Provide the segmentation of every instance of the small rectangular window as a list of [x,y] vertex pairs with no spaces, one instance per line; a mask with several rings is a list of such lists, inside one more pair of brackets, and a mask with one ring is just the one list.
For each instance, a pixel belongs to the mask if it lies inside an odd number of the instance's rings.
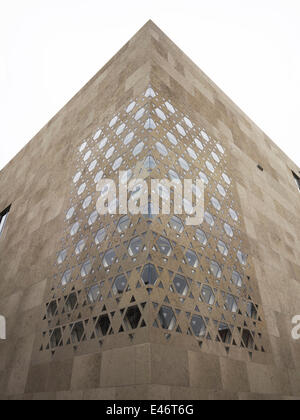
[[10,210],[11,206],[9,206],[9,207],[5,209],[5,210],[0,213],[0,237],[2,233],[6,222],[6,220],[8,216],[8,214]]
[[297,174],[292,171],[293,176],[298,187],[298,188],[300,192],[300,178]]

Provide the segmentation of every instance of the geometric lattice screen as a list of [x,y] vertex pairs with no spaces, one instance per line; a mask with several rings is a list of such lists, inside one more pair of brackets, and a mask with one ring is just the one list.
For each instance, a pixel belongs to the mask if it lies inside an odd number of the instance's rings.
[[[162,96],[154,87],[150,87],[143,97],[134,99],[108,121],[97,127],[74,153],[74,173],[70,183],[70,197],[66,198],[64,236],[57,251],[51,289],[44,306],[43,323],[39,351],[53,355],[62,348],[77,351],[108,346],[154,341],[179,345],[183,335],[190,336],[190,344],[202,347],[205,342],[223,346],[228,354],[233,347],[244,348],[252,358],[253,352],[268,352],[268,341],[249,249],[244,233],[243,219],[236,191],[234,173],[228,162],[228,153],[219,139],[213,139],[204,127],[200,127],[175,104]],[[127,171],[126,178],[159,179],[202,179],[205,184],[205,220],[200,226],[186,226],[184,217],[169,215],[153,215],[150,203],[143,215],[113,215],[99,216],[96,210],[98,196],[108,191],[96,192],[96,185],[101,178],[118,179],[120,170]],[[140,188],[137,184],[131,195],[136,194]],[[200,194],[195,188],[194,195]]]

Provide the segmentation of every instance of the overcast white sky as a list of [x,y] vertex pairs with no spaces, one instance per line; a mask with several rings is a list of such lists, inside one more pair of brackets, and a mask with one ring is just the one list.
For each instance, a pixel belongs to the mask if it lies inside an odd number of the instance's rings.
[[300,166],[299,112],[300,108],[300,0],[109,0],[0,0],[0,116],[1,126],[0,169],[6,164],[129,39],[150,17],[192,59],[232,99]]

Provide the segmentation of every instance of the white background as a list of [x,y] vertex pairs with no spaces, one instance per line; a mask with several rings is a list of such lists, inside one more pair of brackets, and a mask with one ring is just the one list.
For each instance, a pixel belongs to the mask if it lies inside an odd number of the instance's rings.
[[0,0],[0,169],[4,166],[66,103],[135,33],[150,18],[232,99],[300,166],[299,114],[300,108],[300,0],[93,0]]

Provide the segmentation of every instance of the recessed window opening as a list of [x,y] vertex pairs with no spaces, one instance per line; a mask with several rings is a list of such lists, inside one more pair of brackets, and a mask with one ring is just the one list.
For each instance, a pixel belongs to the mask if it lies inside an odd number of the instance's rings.
[[10,206],[5,209],[5,210],[0,213],[0,237],[3,232],[6,221],[7,220],[8,214],[11,208],[11,204]]
[[[293,176],[298,187],[298,188],[300,192],[300,178],[297,174],[292,171]],[[1,233],[1,228],[0,230],[0,235]]]

